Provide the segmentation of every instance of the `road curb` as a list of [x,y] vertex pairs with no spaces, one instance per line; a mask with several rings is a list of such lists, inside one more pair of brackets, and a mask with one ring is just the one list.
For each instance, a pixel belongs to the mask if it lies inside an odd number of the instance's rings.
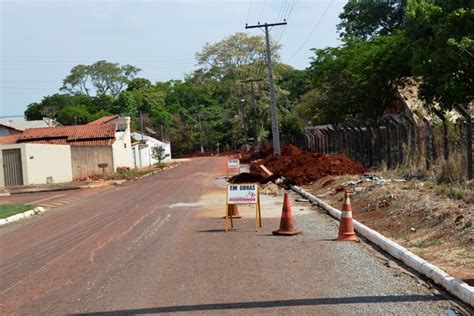
[[47,210],[46,209],[42,207],[36,207],[31,210],[29,210],[25,212],[16,214],[6,218],[2,219],[0,219],[0,226],[5,225],[9,223],[18,221],[25,218],[31,217],[31,216],[43,213]]
[[[400,260],[413,269],[431,279],[436,283],[444,287],[450,293],[454,295],[469,305],[474,306],[474,288],[462,281],[451,276],[442,270],[409,251],[405,248],[374,230],[364,225],[356,220],[353,220],[355,230],[361,235],[370,241],[375,244],[394,257]],[[329,214],[339,220],[341,216],[341,212],[327,203],[298,187],[291,185],[291,189],[329,212]]]

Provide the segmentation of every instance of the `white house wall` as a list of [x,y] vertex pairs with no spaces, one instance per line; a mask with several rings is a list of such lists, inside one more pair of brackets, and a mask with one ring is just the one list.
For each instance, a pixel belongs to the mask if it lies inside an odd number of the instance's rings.
[[72,181],[72,172],[71,151],[69,145],[58,145],[36,144],[26,144],[27,177],[27,184],[42,184],[47,183],[47,178],[51,177],[53,183],[69,182]]
[[[4,145],[0,146],[0,150],[9,149],[20,149],[22,162],[23,180],[24,185],[43,184],[48,183],[48,178],[54,183],[68,182],[72,181],[72,174],[71,151],[69,145],[30,144],[13,144],[11,145]],[[0,187],[4,187],[4,179],[3,168],[0,168]],[[0,155],[0,162],[3,166],[3,155]]]
[[115,134],[115,141],[112,146],[113,155],[113,159],[114,171],[119,167],[126,167],[133,168],[134,166],[132,155],[132,150],[130,132],[130,117],[121,117],[109,122],[116,124],[117,128],[121,126],[125,127],[123,131],[117,131]]
[[[163,161],[163,162],[167,162],[171,160],[172,159],[171,154],[171,144],[160,141],[152,137],[144,135],[143,139],[145,140],[146,145],[148,145],[147,149],[150,161],[150,165],[157,163],[158,163],[158,160],[157,160],[152,157],[153,147],[161,147],[165,149],[165,153],[166,157]],[[137,132],[132,132],[133,139],[140,140],[142,139],[142,134]],[[138,156],[137,158],[137,165],[139,165]],[[132,156],[133,158],[133,154],[132,152]],[[144,150],[146,149],[141,149]]]
[[116,139],[112,146],[113,156],[113,162],[115,171],[119,167],[126,167],[133,168],[133,163],[131,149],[130,134],[126,132],[116,132]]

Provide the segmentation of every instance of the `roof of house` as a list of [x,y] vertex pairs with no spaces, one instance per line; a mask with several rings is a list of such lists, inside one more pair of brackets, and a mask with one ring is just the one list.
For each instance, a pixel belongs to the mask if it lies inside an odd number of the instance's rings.
[[24,133],[18,135],[17,143],[32,143],[55,144],[65,144],[73,146],[111,146],[115,140],[115,125],[111,124],[103,124],[101,125],[86,125],[64,126],[44,128],[34,128],[25,130]]
[[119,117],[118,115],[114,115],[110,116],[105,116],[93,121],[88,123],[87,125],[97,125],[104,124],[113,120]]
[[16,131],[23,132],[23,130],[19,129],[4,123],[0,122],[0,126],[3,126],[9,129],[15,130]]
[[18,137],[21,135],[19,134],[13,134],[15,135],[0,136],[0,144],[13,144],[17,143]]
[[37,128],[57,126],[62,125],[53,119],[47,118],[43,118],[43,120],[38,120],[28,121],[22,116],[12,116],[10,117],[1,117],[0,119],[0,123],[14,128],[18,130],[24,130],[28,128]]

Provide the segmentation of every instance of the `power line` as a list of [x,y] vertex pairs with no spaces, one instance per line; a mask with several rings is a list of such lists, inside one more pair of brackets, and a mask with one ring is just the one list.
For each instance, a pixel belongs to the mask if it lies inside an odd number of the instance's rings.
[[303,42],[296,52],[292,55],[288,61],[289,62],[295,57],[297,56],[300,51],[307,43],[313,34],[319,26],[322,21],[326,15],[330,7],[334,1],[335,0],[331,0],[320,18],[317,22],[313,29],[311,31],[308,36]]
[[260,20],[261,20],[266,7],[267,0],[264,0],[264,1],[261,13],[259,19]]
[[[277,21],[284,21],[284,14],[288,5],[288,4],[290,0],[284,0],[286,1],[282,1],[279,12],[277,17]],[[283,26],[282,28],[278,28],[276,33],[274,34],[275,39],[279,37],[278,34],[283,31],[281,30],[287,26]]]
[[247,25],[248,21],[250,15],[252,4],[252,0],[250,0],[249,3],[248,12],[246,20],[246,23]]
[[[293,11],[295,4],[296,4],[296,0],[292,0],[291,5],[290,7],[289,5],[289,11],[288,9],[286,17],[284,19],[285,21],[289,21],[291,14]],[[282,28],[277,40],[277,42],[280,42],[281,39],[285,30],[286,30],[286,26]]]

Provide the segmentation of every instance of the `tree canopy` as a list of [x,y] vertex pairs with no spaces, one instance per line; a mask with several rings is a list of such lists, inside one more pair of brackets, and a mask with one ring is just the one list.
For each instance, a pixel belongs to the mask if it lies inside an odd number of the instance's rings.
[[101,60],[91,65],[79,65],[75,66],[71,69],[70,73],[63,81],[62,91],[66,91],[75,94],[85,94],[90,96],[91,93],[94,89],[98,95],[110,95],[115,97],[121,92],[140,70],[139,68],[129,65],[120,66],[120,64],[108,62],[104,60]]
[[[290,143],[301,133],[305,124],[322,124],[372,120],[382,115],[399,88],[415,76],[420,83],[419,96],[428,108],[437,103],[447,110],[457,103],[472,102],[474,58],[474,10],[471,1],[429,0],[354,1],[350,0],[344,7],[338,27],[343,40],[340,46],[312,50],[314,54],[307,69],[298,70],[281,62],[279,56],[280,44],[271,41],[277,105],[279,112],[281,139]],[[146,78],[137,77],[140,68],[130,65],[122,65],[102,60],[90,65],[76,65],[63,81],[60,93],[44,97],[41,101],[30,104],[25,112],[27,119],[55,118],[62,124],[77,124],[84,123],[104,115],[117,114],[131,116],[133,128],[138,128],[141,111],[145,126],[156,132],[156,137],[172,141],[174,154],[182,154],[197,151],[202,147],[210,152],[219,144],[221,148],[236,148],[247,142],[254,143],[266,141],[269,136],[270,124],[269,88],[264,37],[237,33],[214,43],[207,43],[196,55],[197,69],[180,80],[153,82]]]

